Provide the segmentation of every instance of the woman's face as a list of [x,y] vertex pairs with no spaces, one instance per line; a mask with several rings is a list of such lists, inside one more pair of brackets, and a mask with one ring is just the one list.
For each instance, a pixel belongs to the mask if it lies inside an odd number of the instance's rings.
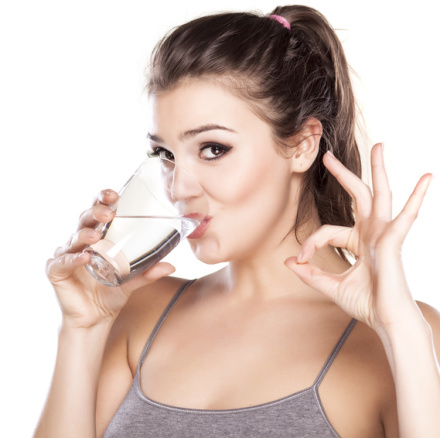
[[207,195],[210,219],[195,237],[189,239],[192,248],[197,257],[205,263],[215,263],[257,257],[261,254],[267,254],[279,245],[292,228],[296,215],[298,183],[291,169],[291,158],[286,158],[277,152],[270,126],[255,115],[245,101],[233,94],[224,86],[209,80],[192,79],[186,81],[173,90],[151,97],[152,117],[149,135],[152,150],[169,159],[195,176]]

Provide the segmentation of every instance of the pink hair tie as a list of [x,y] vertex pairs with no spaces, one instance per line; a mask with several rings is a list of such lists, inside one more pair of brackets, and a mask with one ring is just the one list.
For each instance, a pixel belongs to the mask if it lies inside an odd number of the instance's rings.
[[273,20],[277,21],[283,25],[283,26],[289,30],[291,29],[291,25],[290,24],[284,17],[277,15],[271,15],[269,18]]

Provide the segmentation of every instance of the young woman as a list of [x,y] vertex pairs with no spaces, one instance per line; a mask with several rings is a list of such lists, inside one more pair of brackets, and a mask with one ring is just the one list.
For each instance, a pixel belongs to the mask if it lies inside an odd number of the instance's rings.
[[[153,56],[148,87],[153,111],[149,135],[152,150],[195,174],[208,196],[210,217],[190,245],[198,258],[207,263],[230,262],[226,268],[193,282],[167,276],[174,270],[168,263],[158,263],[141,277],[115,289],[98,284],[83,268],[90,258],[83,248],[100,240],[95,225],[112,220],[116,192],[103,190],[91,209],[82,214],[78,230],[47,264],[48,275],[56,291],[63,314],[57,361],[51,390],[35,437],[353,437],[440,437],[440,374],[435,351],[440,352],[440,316],[434,309],[414,301],[406,284],[400,254],[402,243],[416,217],[432,175],[423,175],[401,213],[392,219],[390,193],[380,143],[371,149],[372,190],[360,180],[360,161],[355,135],[355,106],[346,62],[340,43],[328,23],[317,11],[303,6],[279,7],[268,16],[243,13],[220,14],[197,19],[176,29],[159,44]],[[348,252],[355,257],[354,265],[349,264]]]

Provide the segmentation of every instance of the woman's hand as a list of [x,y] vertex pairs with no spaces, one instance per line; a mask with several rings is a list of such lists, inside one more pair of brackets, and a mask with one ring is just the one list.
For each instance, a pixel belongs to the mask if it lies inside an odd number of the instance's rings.
[[120,287],[108,287],[96,281],[86,270],[84,266],[90,261],[90,254],[83,251],[86,246],[98,242],[101,237],[101,232],[95,229],[99,223],[106,223],[111,221],[115,215],[110,205],[115,203],[118,197],[116,192],[106,189],[99,194],[92,207],[81,215],[77,230],[66,244],[55,251],[54,258],[47,261],[47,275],[55,289],[63,315],[63,322],[75,328],[90,328],[102,322],[112,322],[125,304],[133,291],[142,286],[153,282],[173,272],[175,268],[167,263],[158,263],[142,275],[128,282]]
[[[417,216],[432,177],[431,173],[424,175],[419,181],[400,214],[393,220],[392,215],[391,194],[384,165],[383,147],[380,143],[372,148],[371,159],[373,190],[347,169],[329,152],[324,157],[324,164],[353,198],[355,211],[356,225],[352,228],[324,225],[304,242],[298,256],[287,259],[285,264],[292,270],[307,284],[325,294],[351,316],[367,324],[375,330],[380,330],[404,322],[407,317],[415,314],[418,310],[407,286],[403,270],[400,251],[405,238]],[[316,250],[327,245],[348,249],[356,258],[356,263],[344,273],[339,275],[327,273],[308,263]]]

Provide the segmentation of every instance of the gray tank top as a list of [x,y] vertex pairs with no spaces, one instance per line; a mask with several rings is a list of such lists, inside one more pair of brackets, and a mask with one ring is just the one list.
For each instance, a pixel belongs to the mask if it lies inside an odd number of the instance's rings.
[[126,397],[112,419],[103,438],[203,438],[211,437],[232,438],[284,438],[288,437],[305,438],[333,438],[339,436],[330,423],[324,411],[318,391],[319,386],[328,370],[356,323],[353,319],[337,343],[312,386],[283,398],[255,406],[226,410],[209,410],[181,408],[160,403],[152,400],[143,393],[140,384],[140,370],[154,339],[167,316],[191,281],[184,284],[177,292],[159,319],[142,352],[133,383]]

